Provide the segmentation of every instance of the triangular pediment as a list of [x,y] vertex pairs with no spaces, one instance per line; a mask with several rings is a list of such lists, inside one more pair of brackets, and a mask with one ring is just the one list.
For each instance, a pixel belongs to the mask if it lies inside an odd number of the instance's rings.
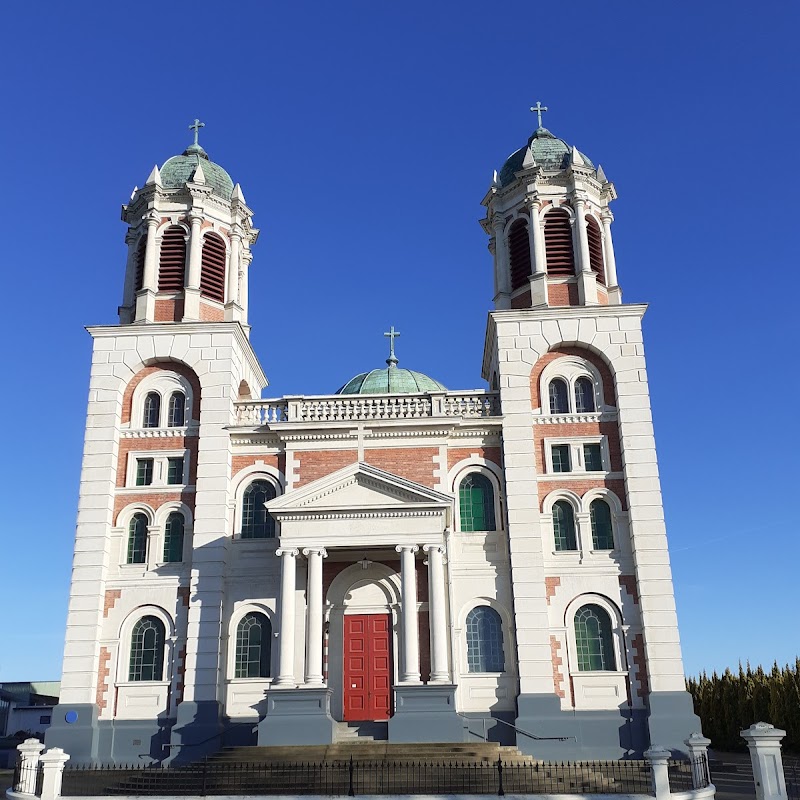
[[450,507],[454,501],[452,495],[443,493],[359,461],[298,489],[290,491],[267,504],[268,511],[277,518],[302,513],[324,512],[333,514],[375,509],[387,510],[418,509],[442,509]]

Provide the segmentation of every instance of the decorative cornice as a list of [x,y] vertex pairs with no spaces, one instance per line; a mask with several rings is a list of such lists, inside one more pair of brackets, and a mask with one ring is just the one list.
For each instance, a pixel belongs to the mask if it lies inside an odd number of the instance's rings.
[[271,512],[276,519],[281,520],[288,518],[295,520],[328,520],[351,519],[426,518],[439,517],[445,513],[445,508],[429,510],[400,509],[396,510],[382,509],[375,509],[359,511],[329,509],[317,511],[310,510],[304,511],[283,510]]
[[614,411],[612,412],[601,412],[578,414],[572,414],[550,415],[533,413],[533,425],[550,425],[571,424],[612,422],[618,420],[618,413]]
[[621,305],[563,306],[532,309],[514,309],[489,311],[488,319],[496,324],[503,322],[528,322],[532,320],[547,319],[560,319],[576,317],[633,317],[642,318],[648,308],[647,304],[625,304]]
[[124,429],[120,431],[120,438],[125,439],[175,438],[193,437],[198,435],[199,431],[199,426],[191,426],[187,427],[159,428],[135,429]]

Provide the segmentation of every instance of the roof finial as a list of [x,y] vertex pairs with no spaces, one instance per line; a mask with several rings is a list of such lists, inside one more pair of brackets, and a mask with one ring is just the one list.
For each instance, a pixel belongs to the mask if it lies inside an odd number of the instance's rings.
[[198,138],[199,134],[199,129],[206,126],[200,120],[196,118],[193,124],[189,126],[189,129],[194,131],[194,141],[193,143],[195,147],[199,146]]
[[540,101],[537,101],[536,105],[531,107],[529,111],[537,113],[538,121],[538,128],[542,128],[542,111],[548,111],[547,107],[541,105]]
[[395,355],[394,348],[394,339],[400,335],[400,332],[395,331],[394,327],[390,326],[390,332],[385,332],[384,336],[390,338],[390,353],[389,358],[385,361],[390,368],[396,367],[398,360]]

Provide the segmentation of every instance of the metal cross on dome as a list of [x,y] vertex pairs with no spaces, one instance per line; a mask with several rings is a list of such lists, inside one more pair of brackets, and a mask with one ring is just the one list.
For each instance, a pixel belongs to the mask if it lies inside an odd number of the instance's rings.
[[199,129],[206,126],[200,120],[196,118],[193,124],[189,126],[189,129],[194,131],[194,145],[198,146]]
[[398,364],[398,360],[395,355],[394,348],[394,339],[402,334],[396,331],[392,325],[390,328],[390,332],[385,332],[384,336],[390,338],[390,355],[386,362],[390,366]]
[[542,111],[549,111],[548,107],[542,106],[539,100],[536,105],[531,107],[529,111],[537,113],[538,121],[538,126],[536,127],[542,128]]

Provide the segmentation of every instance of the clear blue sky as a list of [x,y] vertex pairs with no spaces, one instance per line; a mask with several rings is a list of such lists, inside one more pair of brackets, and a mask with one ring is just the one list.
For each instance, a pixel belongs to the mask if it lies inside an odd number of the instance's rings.
[[799,650],[797,613],[798,524],[796,511],[797,413],[789,401],[800,396],[797,367],[798,218],[796,203],[799,6],[781,1],[504,3],[345,0],[335,3],[16,3],[3,13],[0,215],[6,326],[3,375],[2,542],[0,553],[0,680],[59,678],[90,361],[86,324],[116,323],[126,250],[119,208],[153,168],[189,144],[188,123],[197,115],[206,123],[201,142],[242,186],[261,233],[251,273],[252,340],[271,381],[267,394],[331,392],[359,371],[383,365],[384,333],[392,323],[403,333],[396,348],[402,365],[428,372],[451,388],[477,388],[492,282],[487,240],[477,223],[493,169],[526,140],[536,123],[527,108],[538,99],[550,108],[545,125],[600,163],[617,188],[615,235],[619,276],[626,301],[651,303],[644,328],[686,671],[792,659]]

